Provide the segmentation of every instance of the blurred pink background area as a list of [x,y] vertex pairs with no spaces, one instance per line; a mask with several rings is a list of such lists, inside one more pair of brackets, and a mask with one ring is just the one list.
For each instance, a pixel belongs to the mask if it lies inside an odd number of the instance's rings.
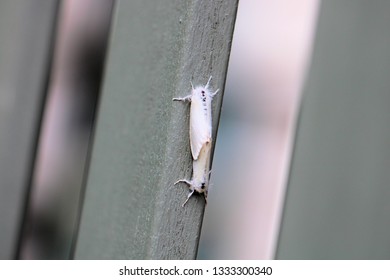
[[101,82],[108,32],[110,25],[113,0],[66,0],[61,2],[59,14],[51,78],[43,120],[39,144],[25,231],[23,235],[20,257],[26,259],[57,259],[68,258],[77,222],[77,217],[80,205],[80,196],[87,159],[88,150],[98,96]]
[[[293,137],[295,121],[306,70],[309,64],[319,0],[288,1],[284,0],[241,0],[239,4],[220,123],[213,162],[209,200],[205,213],[198,255],[198,259],[273,259],[277,239]],[[27,227],[20,257],[27,259],[44,258],[66,258],[71,246],[73,230],[75,226],[87,153],[104,62],[105,51],[111,17],[112,1],[100,0],[65,0],[61,6],[52,76],[38,153]]]
[[314,0],[293,1],[281,0],[272,1],[242,0],[239,5],[229,65],[225,94],[213,163],[209,201],[205,215],[198,258],[211,259],[273,259],[277,240],[294,132],[295,121],[306,70],[309,64],[319,2]]

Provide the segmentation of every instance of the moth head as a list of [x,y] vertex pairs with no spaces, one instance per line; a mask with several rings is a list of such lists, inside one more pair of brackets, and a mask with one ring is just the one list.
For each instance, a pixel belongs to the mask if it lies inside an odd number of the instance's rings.
[[206,85],[204,86],[199,86],[195,88],[194,88],[192,83],[191,82],[192,88],[192,96],[203,101],[203,102],[210,103],[213,98],[219,91],[219,89],[218,88],[215,92],[211,92],[209,89],[209,83],[211,79],[211,76],[210,78]]
[[210,96],[210,92],[207,87],[203,86],[198,86],[192,90],[192,95],[197,97],[201,99],[206,99]]
[[196,185],[193,186],[195,191],[198,193],[207,193],[207,184],[205,182],[201,182],[203,183],[198,183],[200,184]]
[[202,85],[195,87],[193,85],[191,81],[192,91],[192,95],[198,97],[202,99],[209,97],[211,94],[209,89],[209,85],[212,77],[210,75],[210,77],[206,85]]

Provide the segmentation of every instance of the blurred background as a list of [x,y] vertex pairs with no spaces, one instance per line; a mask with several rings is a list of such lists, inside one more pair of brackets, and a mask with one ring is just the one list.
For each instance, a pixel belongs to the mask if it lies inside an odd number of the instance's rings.
[[[294,3],[287,0],[242,0],[239,4],[221,118],[215,152],[209,202],[205,213],[198,255],[198,259],[272,259],[275,253],[295,125],[305,73],[309,64],[318,7],[318,0],[304,0]],[[26,220],[20,239],[19,259],[59,259],[68,258],[75,232],[89,147],[101,82],[114,1],[108,0],[63,0],[58,7],[58,25],[54,33],[55,39],[53,50],[52,71],[49,76],[46,109],[42,117],[42,125],[29,199]]]
[[319,1],[307,0],[296,2],[281,0],[272,1],[242,0],[239,4],[229,65],[226,87],[213,163],[209,201],[205,214],[198,257],[203,259],[270,259],[274,258],[286,184],[298,107],[305,76],[310,60]]
[[91,143],[91,135],[101,83],[107,43],[114,1],[110,0],[66,0],[60,2],[58,9],[58,20],[51,73],[48,89],[48,94],[43,119],[39,144],[27,214],[27,221],[23,233],[20,257],[24,259],[59,259],[68,258],[77,223],[80,200],[87,161],[88,149]]

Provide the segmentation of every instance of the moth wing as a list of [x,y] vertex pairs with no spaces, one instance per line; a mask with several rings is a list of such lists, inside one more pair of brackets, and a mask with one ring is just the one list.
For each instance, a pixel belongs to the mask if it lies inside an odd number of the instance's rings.
[[191,105],[190,124],[190,135],[191,149],[192,155],[194,160],[197,160],[200,152],[204,144],[211,142],[211,119],[209,119],[209,114],[206,114],[202,105],[200,101],[194,98]]

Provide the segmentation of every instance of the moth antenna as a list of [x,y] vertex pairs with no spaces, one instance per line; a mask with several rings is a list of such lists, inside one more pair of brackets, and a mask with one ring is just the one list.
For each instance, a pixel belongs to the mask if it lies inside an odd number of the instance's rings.
[[194,87],[192,81],[190,81],[191,86],[194,91]]
[[212,77],[211,75],[205,87],[206,88],[208,88],[210,82],[212,78]]
[[184,206],[188,201],[192,195],[193,195],[195,190],[192,190],[187,197],[187,198],[183,204],[182,205],[183,208]]

